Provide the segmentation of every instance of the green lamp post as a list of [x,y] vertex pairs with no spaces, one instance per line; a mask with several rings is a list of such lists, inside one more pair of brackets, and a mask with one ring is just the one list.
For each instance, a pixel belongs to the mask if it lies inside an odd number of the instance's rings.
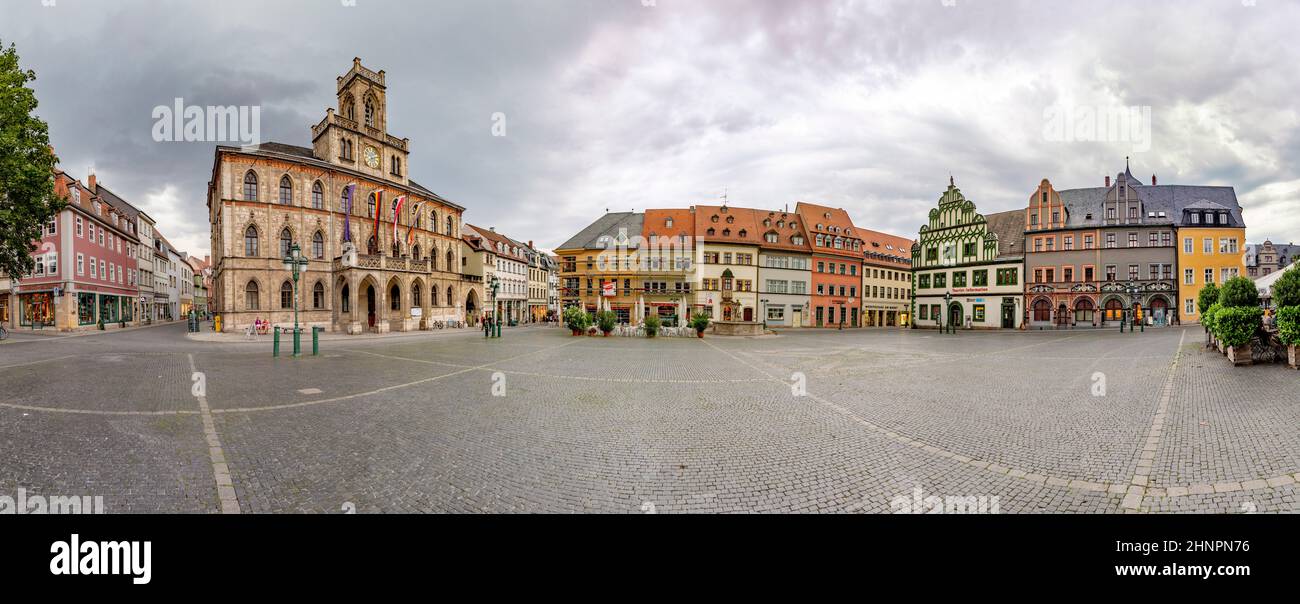
[[299,281],[302,270],[308,264],[308,260],[303,256],[299,245],[295,242],[290,246],[288,255],[282,259],[286,269],[291,270],[293,281],[294,325],[293,342],[293,357],[301,357],[301,343],[299,323]]

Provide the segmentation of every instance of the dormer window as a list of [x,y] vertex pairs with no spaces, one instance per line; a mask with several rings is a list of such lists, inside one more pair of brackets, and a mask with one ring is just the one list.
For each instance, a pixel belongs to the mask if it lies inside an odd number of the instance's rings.
[[719,217],[717,215],[713,215],[711,218],[711,222],[716,223],[719,221]]
[[665,226],[668,228],[672,228],[673,226],[673,220],[672,218],[668,218],[665,222]]
[[734,216],[728,216],[726,220],[727,223],[730,224],[734,223]]

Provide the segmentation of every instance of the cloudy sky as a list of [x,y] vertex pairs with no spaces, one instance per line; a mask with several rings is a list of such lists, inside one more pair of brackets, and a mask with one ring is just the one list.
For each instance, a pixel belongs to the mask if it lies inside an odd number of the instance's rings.
[[[335,81],[358,55],[369,68],[387,70],[390,133],[411,139],[411,177],[468,209],[466,220],[545,247],[557,245],[605,211],[715,203],[725,190],[733,205],[774,208],[804,200],[847,208],[858,225],[912,237],[952,175],[984,213],[1022,207],[1042,177],[1062,188],[1098,186],[1132,155],[1133,172],[1147,182],[1156,173],[1161,183],[1234,185],[1245,209],[1249,240],[1300,241],[1300,177],[1296,67],[1300,62],[1300,3],[1279,0],[1117,1],[912,0],[895,2],[839,0],[224,0],[220,1],[0,0],[0,41],[16,44],[24,65],[37,71],[36,89],[63,167],[81,179],[93,165],[100,181],[150,213],[169,240],[192,253],[207,254],[205,187],[211,175],[214,143],[154,142],[152,110],[181,96],[188,105],[259,105],[262,139],[309,146],[311,128],[335,102]],[[505,114],[506,136],[492,136],[495,113]]]

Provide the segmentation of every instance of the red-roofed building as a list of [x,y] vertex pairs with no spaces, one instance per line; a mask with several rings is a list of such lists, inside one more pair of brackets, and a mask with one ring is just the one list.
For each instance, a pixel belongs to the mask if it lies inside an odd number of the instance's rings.
[[911,249],[913,241],[902,237],[865,229],[859,229],[864,241],[862,276],[862,297],[863,319],[865,327],[906,327],[910,325],[911,269]]
[[861,327],[861,298],[859,289],[862,285],[861,274],[864,246],[860,231],[855,226],[845,210],[800,201],[796,208],[810,240],[813,266],[811,303],[814,327]]

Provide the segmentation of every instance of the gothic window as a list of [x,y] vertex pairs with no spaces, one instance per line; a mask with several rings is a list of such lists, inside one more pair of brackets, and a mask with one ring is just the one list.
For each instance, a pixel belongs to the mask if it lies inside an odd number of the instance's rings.
[[313,309],[320,309],[324,308],[325,292],[324,284],[318,281],[313,288]]
[[293,286],[287,279],[282,285],[280,289],[280,309],[293,309]]
[[243,182],[243,194],[244,200],[253,201],[257,201],[257,178],[254,172],[250,170],[245,175]]
[[292,236],[289,228],[282,229],[280,236],[280,257],[288,257],[292,243]]
[[365,114],[365,124],[370,127],[376,128],[376,119],[377,117],[373,97],[366,97],[364,110]]
[[259,256],[258,235],[256,227],[250,225],[245,232],[245,256],[252,257]]
[[412,287],[412,300],[411,304],[412,308],[422,307],[421,294],[421,289],[419,284],[415,283]]
[[279,186],[279,203],[283,205],[290,205],[292,201],[292,185],[290,180],[287,175],[281,178]]
[[449,286],[446,291],[446,305],[450,307],[454,305],[453,300],[453,292],[451,287]]
[[436,210],[430,210],[430,230],[436,233],[438,225],[438,219]]
[[400,289],[397,284],[393,284],[390,290],[390,310],[395,311],[401,310],[400,299]]
[[313,258],[320,259],[324,258],[324,242],[323,235],[319,230],[313,235],[312,246],[312,254]]
[[438,295],[438,289],[436,285],[431,285],[431,305],[436,306],[438,305],[440,301]]
[[341,110],[343,114],[347,119],[355,121],[355,100],[350,94],[345,96],[342,102]]
[[347,189],[346,186],[340,194],[339,203],[339,211],[348,211],[348,213],[351,213],[348,207],[348,200]]
[[420,260],[420,246],[417,244],[412,247],[412,258],[417,261]]
[[367,253],[370,255],[376,255],[378,251],[376,237],[372,235],[367,242]]
[[318,181],[314,183],[312,188],[311,203],[313,209],[323,209],[323,188],[320,182]]
[[444,234],[449,235],[453,235],[453,218],[451,215],[447,215],[445,221],[445,230]]
[[245,291],[245,305],[247,310],[259,310],[259,290],[256,282],[250,280],[246,286]]
[[453,252],[449,249],[446,253],[446,271],[452,271],[454,266],[454,259]]

